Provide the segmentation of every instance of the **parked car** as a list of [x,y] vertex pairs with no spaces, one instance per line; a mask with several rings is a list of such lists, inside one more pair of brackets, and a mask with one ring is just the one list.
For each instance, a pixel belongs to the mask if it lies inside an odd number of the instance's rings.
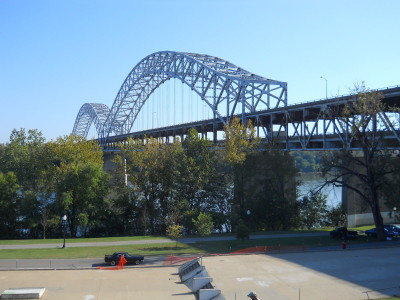
[[[384,230],[387,238],[388,237],[393,238],[397,238],[399,236],[399,232],[387,229],[389,228],[385,226],[387,225],[384,225]],[[366,230],[365,233],[368,237],[376,237],[377,235],[377,229],[375,228],[371,228],[373,229]]]
[[129,263],[137,264],[136,265],[142,262],[143,262],[144,258],[142,255],[132,255],[126,252],[116,252],[111,255],[105,255],[105,262],[108,263],[113,266],[119,263],[121,256],[123,255],[127,262],[126,261],[127,265]]
[[331,238],[348,239],[355,239],[358,234],[358,232],[356,231],[348,230],[347,227],[338,227],[329,233]]
[[400,236],[400,225],[394,224],[386,224],[388,225],[384,225],[384,228],[388,229],[389,231],[393,231],[399,233]]

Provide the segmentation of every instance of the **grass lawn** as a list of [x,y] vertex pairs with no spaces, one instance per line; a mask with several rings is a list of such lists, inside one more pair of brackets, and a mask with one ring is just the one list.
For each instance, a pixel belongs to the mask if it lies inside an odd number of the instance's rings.
[[68,243],[66,249],[58,248],[26,249],[20,249],[0,250],[0,259],[47,259],[66,258],[64,259],[73,258],[103,258],[105,254],[111,254],[118,251],[125,251],[134,254],[141,254],[146,256],[153,255],[163,255],[189,253],[199,253],[202,251],[190,245],[172,242],[174,243],[147,244],[135,245],[102,246],[86,247],[68,247]]
[[[150,244],[128,245],[102,246],[84,247],[68,247],[68,244],[73,242],[70,238],[67,241],[67,248],[62,249],[60,239],[52,240],[53,243],[57,242],[60,246],[56,248],[28,249],[20,249],[0,250],[0,259],[40,259],[71,258],[95,258],[104,257],[105,254],[111,254],[117,251],[124,251],[132,253],[141,254],[146,256],[153,255],[197,254],[229,253],[247,248],[258,246],[266,246],[276,250],[288,248],[294,248],[298,249],[328,246],[341,246],[341,240],[330,239],[327,232],[327,236],[282,238],[264,239],[237,240],[223,241],[213,241],[201,242],[186,244],[177,242]],[[125,237],[123,238],[85,239],[74,239],[75,242],[116,241],[133,240],[133,237]],[[360,236],[355,240],[349,241],[348,245],[360,243],[372,243],[378,240],[369,238],[365,236]],[[134,237],[143,240],[150,239],[155,239],[152,237]],[[19,242],[27,244],[32,243],[28,240]]]

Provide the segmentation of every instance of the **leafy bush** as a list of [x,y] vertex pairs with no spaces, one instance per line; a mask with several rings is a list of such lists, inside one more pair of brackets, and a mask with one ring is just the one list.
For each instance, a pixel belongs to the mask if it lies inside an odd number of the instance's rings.
[[177,239],[182,238],[183,234],[183,226],[179,225],[177,225],[173,224],[173,225],[168,226],[167,231],[167,236],[173,239]]
[[201,212],[198,217],[197,220],[193,219],[192,220],[198,234],[202,236],[207,236],[211,234],[212,233],[213,225],[212,219],[211,215],[206,214]]
[[241,240],[248,239],[249,239],[250,231],[248,227],[242,222],[237,226],[236,231],[236,238]]

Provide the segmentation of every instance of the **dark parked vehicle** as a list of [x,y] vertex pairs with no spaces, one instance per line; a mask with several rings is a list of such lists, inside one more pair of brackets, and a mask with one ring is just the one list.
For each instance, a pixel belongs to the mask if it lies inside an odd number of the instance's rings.
[[384,225],[384,228],[388,229],[389,231],[393,231],[399,233],[400,236],[400,225],[394,224],[386,224],[388,225]]
[[331,238],[346,239],[355,239],[358,234],[358,232],[356,231],[348,230],[347,227],[337,227],[336,229],[330,232],[330,236]]
[[[384,225],[384,232],[385,230],[386,237],[393,238],[397,238],[399,236],[399,232],[390,230],[386,226],[388,225]],[[376,228],[371,228],[373,229],[366,230],[365,233],[368,237],[377,237],[377,232]]]
[[110,255],[105,255],[105,262],[108,263],[113,266],[119,263],[121,256],[124,255],[125,260],[126,258],[127,263],[139,264],[139,263],[143,262],[144,258],[143,256],[139,255],[132,255],[126,252],[115,252],[114,254]]

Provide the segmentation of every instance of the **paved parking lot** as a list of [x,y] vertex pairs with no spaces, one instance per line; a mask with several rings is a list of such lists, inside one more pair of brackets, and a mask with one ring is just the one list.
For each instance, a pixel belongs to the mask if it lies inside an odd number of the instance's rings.
[[[262,300],[296,300],[301,299],[314,300],[351,300],[368,299],[364,291],[384,289],[380,296],[400,294],[400,270],[399,247],[390,248],[315,252],[287,253],[268,255],[263,254],[202,257],[202,263],[213,280],[213,285],[222,291],[222,296],[218,300],[225,299],[229,300],[250,299],[245,296],[250,291],[256,291]],[[85,300],[96,299],[167,299],[194,300],[195,298],[188,287],[180,282],[177,273],[177,266],[162,267],[153,265],[146,267],[135,267],[118,271],[102,270],[49,270],[15,271],[0,271],[0,289],[31,287],[45,287],[46,291],[42,299],[80,299]],[[380,294],[372,292],[368,294],[372,300]]]
[[300,299],[313,300],[353,300],[368,299],[364,291],[387,289],[380,293],[374,292],[368,293],[371,299],[395,294],[400,295],[400,272],[399,247],[391,248],[314,252],[292,253],[269,255],[250,255],[203,257],[203,262],[209,274],[214,280],[214,285],[222,291],[226,299],[232,300],[237,299],[250,299],[246,297],[248,292],[255,291],[262,300],[296,300]]
[[46,291],[41,299],[46,300],[74,300],[72,299],[86,300],[97,299],[95,300],[156,299],[164,299],[195,300],[194,296],[186,286],[180,283],[176,267],[156,267],[154,268],[132,268],[120,270],[61,270],[11,271],[4,271],[0,272],[0,288],[1,292],[9,288],[38,287],[45,287]]

